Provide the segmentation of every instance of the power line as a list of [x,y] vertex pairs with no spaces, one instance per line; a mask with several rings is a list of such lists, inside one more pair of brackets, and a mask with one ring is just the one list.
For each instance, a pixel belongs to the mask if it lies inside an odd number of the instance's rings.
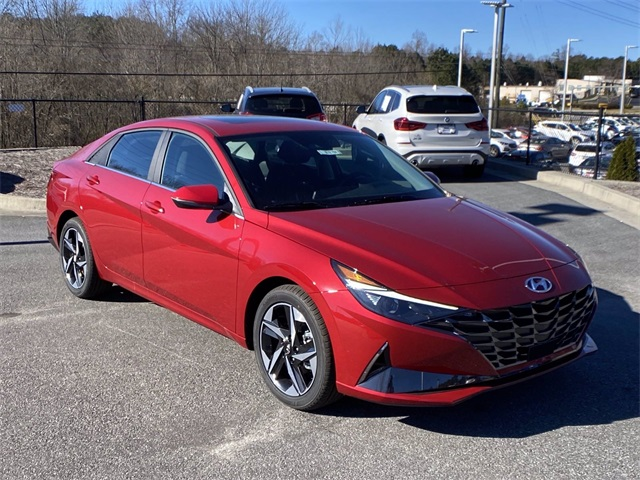
[[621,24],[635,28],[640,28],[640,23],[631,21],[625,18],[610,14],[610,13],[587,6],[583,3],[578,3],[574,1],[570,0],[559,0],[557,2],[565,5],[595,16],[620,23]]
[[637,4],[630,3],[623,0],[606,0],[607,2],[620,7],[628,9],[635,12],[640,12],[640,6]]

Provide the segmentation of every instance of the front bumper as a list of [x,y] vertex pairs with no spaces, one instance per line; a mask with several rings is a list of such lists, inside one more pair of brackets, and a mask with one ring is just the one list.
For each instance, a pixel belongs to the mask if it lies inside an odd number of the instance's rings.
[[349,394],[364,399],[385,404],[414,406],[421,405],[440,406],[453,405],[477,395],[485,391],[515,384],[556,369],[597,351],[597,346],[590,336],[585,335],[577,347],[565,352],[539,359],[514,372],[501,376],[479,375],[450,375],[416,371],[393,367],[382,368],[350,390]]
[[[334,292],[334,299],[341,307],[332,311],[338,338],[333,336],[338,391],[347,395],[378,403],[406,405],[438,406],[452,405],[488,390],[516,383],[565,365],[597,350],[596,346],[586,332],[596,312],[597,298],[595,288],[590,284],[584,285],[583,280],[589,280],[585,273],[577,275],[570,266],[555,271],[567,288],[553,297],[525,302],[515,302],[510,306],[463,312],[422,324],[411,325],[378,316],[362,309],[349,292]],[[478,300],[486,297],[498,291],[509,298],[508,285],[515,283],[506,281],[474,287]],[[471,293],[458,286],[459,294]]]

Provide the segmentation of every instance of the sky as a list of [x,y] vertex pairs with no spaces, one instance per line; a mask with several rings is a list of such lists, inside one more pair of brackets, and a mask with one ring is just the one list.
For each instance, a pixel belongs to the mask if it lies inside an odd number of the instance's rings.
[[[374,44],[395,45],[401,48],[411,41],[414,32],[423,32],[429,45],[445,48],[452,52],[459,52],[461,29],[472,29],[478,32],[464,36],[465,51],[471,54],[479,53],[490,57],[493,37],[495,9],[475,0],[271,0],[282,5],[289,16],[289,20],[303,28],[305,33],[326,32],[338,21],[347,29],[367,39]],[[564,52],[569,38],[581,40],[571,43],[571,55],[582,54],[588,57],[624,57],[626,45],[640,45],[640,2],[636,0],[509,0],[511,7],[506,9],[504,43],[504,54],[531,56],[536,59],[549,57],[557,50]],[[111,8],[128,0],[84,0],[88,13],[101,10],[107,1]],[[640,48],[628,49],[628,58],[632,62],[640,57]],[[186,0],[194,3],[206,0]]]

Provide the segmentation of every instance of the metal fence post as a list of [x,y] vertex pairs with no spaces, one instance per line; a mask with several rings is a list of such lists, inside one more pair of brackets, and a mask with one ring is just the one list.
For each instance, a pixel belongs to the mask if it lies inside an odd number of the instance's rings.
[[142,96],[139,101],[140,113],[140,120],[146,120],[145,101],[144,97]]
[[602,130],[602,125],[603,121],[604,109],[609,105],[605,104],[599,104],[599,110],[598,123],[596,135],[596,147],[594,179],[595,180],[599,179],[598,178],[600,158],[600,149]]
[[36,99],[31,99],[32,107],[33,132],[34,138],[34,148],[38,148],[38,135],[37,126],[36,105]]

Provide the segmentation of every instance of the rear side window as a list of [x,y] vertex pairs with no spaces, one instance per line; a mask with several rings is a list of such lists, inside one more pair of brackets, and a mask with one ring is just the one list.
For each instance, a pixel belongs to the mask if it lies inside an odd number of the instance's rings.
[[124,134],[118,141],[110,153],[106,165],[109,167],[137,177],[146,179],[148,177],[149,169],[156,148],[161,135],[161,131],[142,131]]
[[480,110],[473,96],[469,95],[462,95],[450,96],[440,95],[434,96],[421,95],[412,97],[407,100],[407,111],[412,113],[425,114],[472,114],[479,113]]

